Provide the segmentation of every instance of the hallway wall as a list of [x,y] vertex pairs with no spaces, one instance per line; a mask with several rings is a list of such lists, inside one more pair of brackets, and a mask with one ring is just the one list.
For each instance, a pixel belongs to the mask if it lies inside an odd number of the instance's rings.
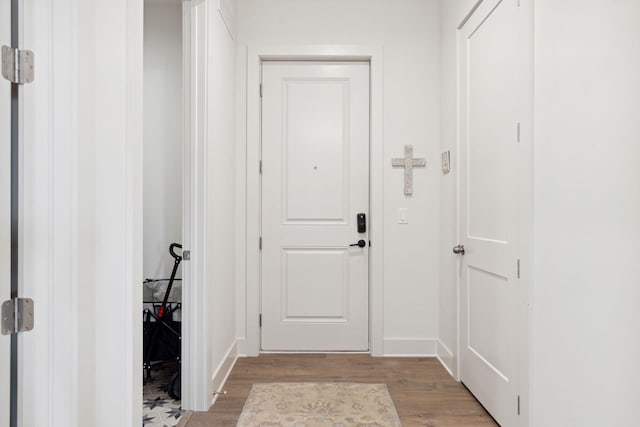
[[535,75],[534,238],[533,359],[533,427],[571,426],[636,426],[640,417],[640,341],[638,337],[640,290],[640,167],[640,128],[637,121],[640,116],[640,27],[637,22],[640,12],[640,2],[633,0],[600,1],[594,0],[535,0]]
[[[434,354],[437,340],[438,281],[439,119],[439,6],[436,0],[402,0],[390,2],[386,0],[274,0],[270,1],[240,0],[238,4],[237,106],[238,116],[238,155],[240,169],[236,175],[238,182],[238,214],[244,215],[246,173],[244,162],[246,154],[246,64],[247,46],[292,45],[316,44],[361,45],[384,48],[384,288],[384,354]],[[427,157],[427,168],[414,170],[414,197],[405,197],[403,193],[403,175],[401,170],[391,168],[391,157],[402,157],[404,144],[413,144],[415,157]],[[245,306],[244,250],[240,247],[237,257],[240,261],[237,267],[237,333],[241,340],[246,335]],[[408,208],[409,225],[397,225],[397,208]],[[238,245],[245,245],[245,227],[238,225]]]

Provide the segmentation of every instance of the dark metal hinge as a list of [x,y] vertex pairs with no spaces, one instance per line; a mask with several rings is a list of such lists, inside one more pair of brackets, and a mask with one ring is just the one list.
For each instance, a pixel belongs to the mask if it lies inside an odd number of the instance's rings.
[[520,272],[521,268],[520,270],[520,259],[518,259],[517,262],[517,278],[519,279],[521,275]]
[[263,96],[263,87],[262,83],[260,83],[259,88],[259,95],[261,99]]
[[520,397],[518,394],[517,399],[517,413],[519,416],[521,412],[520,405]]
[[262,314],[259,314],[259,327],[262,327]]
[[262,250],[262,236],[260,236],[259,239],[259,250]]

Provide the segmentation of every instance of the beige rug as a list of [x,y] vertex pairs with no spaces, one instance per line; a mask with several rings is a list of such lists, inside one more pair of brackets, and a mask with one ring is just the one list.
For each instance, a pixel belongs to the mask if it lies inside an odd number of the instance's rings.
[[385,384],[345,383],[261,383],[254,384],[245,404],[236,427],[400,427],[401,423]]

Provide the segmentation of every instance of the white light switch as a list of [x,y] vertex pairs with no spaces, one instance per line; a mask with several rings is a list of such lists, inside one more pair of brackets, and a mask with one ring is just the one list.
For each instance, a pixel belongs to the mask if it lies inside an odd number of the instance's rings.
[[398,218],[397,220],[398,224],[408,224],[408,209],[406,208],[399,208],[398,211]]

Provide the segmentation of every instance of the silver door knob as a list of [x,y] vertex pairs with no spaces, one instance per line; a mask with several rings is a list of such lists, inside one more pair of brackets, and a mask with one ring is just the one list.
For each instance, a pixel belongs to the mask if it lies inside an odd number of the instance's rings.
[[453,248],[453,253],[455,254],[459,254],[464,255],[465,253],[465,249],[463,245],[458,245],[454,247]]

